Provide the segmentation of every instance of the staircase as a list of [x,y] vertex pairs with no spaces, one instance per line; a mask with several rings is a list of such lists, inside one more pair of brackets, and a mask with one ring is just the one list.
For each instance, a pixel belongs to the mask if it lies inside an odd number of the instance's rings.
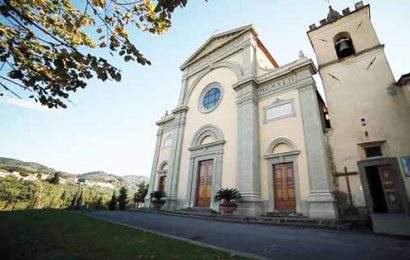
[[162,210],[158,211],[148,210],[142,210],[138,212],[147,212],[160,214],[209,220],[215,221],[228,222],[253,224],[272,225],[295,226],[299,227],[316,228],[338,230],[351,230],[365,232],[371,232],[371,224],[369,219],[362,218],[334,219],[312,219],[295,212],[271,212],[261,216],[248,216],[236,215],[226,216],[207,208],[184,208],[186,209],[172,210]]
[[296,217],[300,218],[304,218],[304,217],[301,213],[297,213],[294,211],[276,211],[272,212],[269,212],[262,216],[271,217],[279,217],[292,218]]

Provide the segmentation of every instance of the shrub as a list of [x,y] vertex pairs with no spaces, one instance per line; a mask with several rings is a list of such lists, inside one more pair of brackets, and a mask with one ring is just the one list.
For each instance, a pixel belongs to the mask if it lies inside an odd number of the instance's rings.
[[217,201],[222,201],[221,205],[224,206],[228,206],[235,207],[237,206],[235,202],[239,202],[242,201],[242,196],[240,192],[237,189],[221,188],[216,194],[214,198],[216,202]]
[[109,203],[109,210],[116,210],[117,201],[117,197],[115,193],[115,190],[112,196],[111,201]]
[[126,206],[127,206],[129,201],[128,200],[128,192],[126,188],[124,187],[123,186],[120,190],[120,196],[119,194],[118,199],[119,209],[121,210],[125,210]]

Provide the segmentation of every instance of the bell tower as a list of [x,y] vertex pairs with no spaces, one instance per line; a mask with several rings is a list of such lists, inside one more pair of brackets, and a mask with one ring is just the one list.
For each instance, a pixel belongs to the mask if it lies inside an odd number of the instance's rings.
[[[362,1],[355,4],[355,10],[345,9],[340,14],[330,6],[328,17],[320,21],[320,25],[311,24],[307,33],[316,55],[320,76],[323,82],[331,125],[326,131],[329,147],[329,153],[332,163],[332,173],[339,190],[348,195],[350,199],[348,203],[357,208],[367,206],[370,211],[374,210],[369,189],[367,166],[371,160],[373,166],[385,164],[388,160],[397,177],[397,194],[389,197],[400,196],[402,207],[407,207],[408,203],[407,195],[410,187],[404,188],[403,177],[404,173],[400,168],[399,158],[410,155],[410,110],[405,98],[402,88],[397,87],[396,83],[384,51],[384,45],[380,43],[371,21],[370,5],[364,5]],[[345,174],[349,173],[349,179],[343,180],[343,185],[338,185],[338,176]]]

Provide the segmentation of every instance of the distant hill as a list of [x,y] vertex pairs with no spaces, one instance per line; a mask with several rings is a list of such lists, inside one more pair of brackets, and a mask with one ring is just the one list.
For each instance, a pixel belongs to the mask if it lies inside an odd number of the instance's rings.
[[82,174],[77,175],[78,178],[80,178],[95,182],[105,182],[115,184],[113,185],[119,184],[124,182],[124,180],[122,177],[110,174],[106,172],[102,171],[92,171],[94,172],[90,172]]
[[136,185],[141,182],[144,181],[146,182],[144,183],[148,183],[149,179],[147,177],[143,176],[130,175],[126,175],[126,176],[121,177],[126,181],[130,183],[132,183]]
[[54,173],[59,172],[71,179],[80,178],[85,179],[91,182],[109,183],[115,186],[124,186],[131,187],[135,189],[138,183],[144,180],[148,183],[148,178],[144,177],[146,176],[128,175],[123,177],[115,175],[102,171],[96,171],[80,174],[73,174],[65,172],[60,171],[37,163],[31,162],[25,162],[20,160],[8,158],[0,157],[0,169],[6,170],[11,172],[13,171],[36,174],[40,173],[45,174],[53,175]]
[[20,160],[8,158],[0,157],[0,169],[3,169],[9,171],[15,171],[29,173],[38,173],[49,174],[51,175],[59,171],[56,170],[52,168],[33,162],[25,162]]

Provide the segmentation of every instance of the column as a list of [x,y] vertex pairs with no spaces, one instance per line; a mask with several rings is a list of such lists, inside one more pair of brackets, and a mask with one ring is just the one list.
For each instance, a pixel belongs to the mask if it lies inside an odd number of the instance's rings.
[[150,207],[150,199],[149,197],[152,192],[154,189],[155,182],[157,174],[158,160],[161,143],[162,139],[163,131],[163,126],[160,126],[158,131],[157,134],[157,139],[156,144],[153,161],[152,166],[151,174],[149,182],[148,192],[146,197],[145,200],[144,206],[146,207]]
[[166,191],[168,198],[167,208],[172,209],[178,208],[184,205],[178,205],[177,198],[177,192],[179,177],[180,163],[182,151],[182,146],[184,130],[185,126],[187,107],[180,107],[172,111],[175,116],[175,120],[174,125],[175,129],[173,132],[173,141],[171,151],[171,155],[168,174],[167,178]]
[[244,200],[237,209],[240,214],[251,215],[260,215],[261,211],[259,157],[259,144],[258,113],[256,89],[256,84],[252,77],[247,80],[241,82],[234,86],[234,88],[237,92],[237,111],[238,115],[237,136],[237,188],[241,193]]
[[314,218],[324,218],[333,219],[337,218],[337,210],[335,204],[335,199],[332,193],[331,179],[326,148],[325,143],[322,124],[321,123],[319,108],[316,93],[316,87],[313,78],[309,78],[303,81],[305,83],[298,88],[300,104],[301,108],[307,159],[308,165],[308,170],[310,193],[308,198],[309,206],[309,217]]

